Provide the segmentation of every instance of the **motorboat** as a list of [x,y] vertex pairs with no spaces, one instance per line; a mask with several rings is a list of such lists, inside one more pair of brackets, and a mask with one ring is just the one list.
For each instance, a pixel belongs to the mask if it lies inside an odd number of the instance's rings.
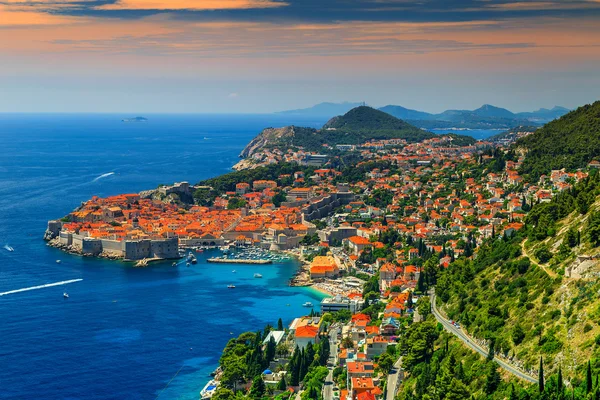
[[231,284],[227,286],[229,289],[234,289],[236,286],[232,284]]
[[173,267],[177,267],[177,262],[173,262],[172,265]]
[[65,299],[69,298],[69,295],[66,291],[65,293],[64,291],[63,296]]
[[254,278],[262,278],[263,276],[259,273],[255,273],[254,276]]
[[5,249],[10,252],[14,252],[14,248],[10,247],[12,246],[6,245],[5,244],[4,249]]
[[63,261],[60,260],[56,260],[56,263],[59,264]]
[[237,271],[236,270],[232,270],[232,273],[236,273]]
[[303,305],[303,307],[313,307],[313,303],[311,302],[305,302]]

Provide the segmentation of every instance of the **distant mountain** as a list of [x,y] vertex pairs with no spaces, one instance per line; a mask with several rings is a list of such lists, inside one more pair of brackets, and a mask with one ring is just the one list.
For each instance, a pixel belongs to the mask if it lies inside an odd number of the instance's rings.
[[503,118],[514,118],[515,114],[510,111],[506,109],[493,106],[488,104],[484,104],[483,106],[473,111],[474,114],[482,117]]
[[354,108],[362,105],[364,103],[359,103],[347,102],[339,103],[323,102],[311,107],[307,108],[283,111],[277,112],[277,114],[296,115],[310,116],[319,117],[326,117],[330,118],[336,115],[344,114],[350,110]]
[[[488,104],[485,104],[476,110],[447,110],[439,114],[435,114],[407,108],[397,105],[389,105],[379,108],[379,110],[405,121],[419,128],[426,129],[444,129],[449,128],[472,129],[510,129],[518,126],[533,125],[542,125],[566,114],[570,110],[557,106],[551,109],[540,108],[538,111],[514,113],[506,109]],[[321,118],[330,118],[337,115],[343,115],[352,109],[363,105],[363,103],[348,102],[340,103],[324,102],[308,108],[278,112],[278,114],[316,117]]]
[[600,100],[592,104],[581,107],[547,124],[532,134],[517,141],[516,146],[527,149],[527,154],[522,165],[522,172],[535,178],[543,174],[548,174],[551,170],[564,168],[571,170],[585,167],[590,161],[600,156]]
[[426,112],[409,109],[401,106],[393,105],[388,105],[383,107],[379,108],[379,110],[389,114],[397,118],[405,120],[426,120],[432,118],[434,115]]
[[346,134],[353,134],[359,139],[359,143],[372,139],[382,139],[401,138],[410,141],[419,141],[436,136],[433,133],[427,132],[391,115],[379,110],[366,106],[360,106],[351,110],[344,115],[335,117],[330,120],[323,126],[323,130],[334,131],[340,131]]
[[350,110],[344,114],[331,119],[319,130],[312,128],[307,128],[292,126],[280,128],[266,128],[248,144],[239,156],[246,159],[266,149],[278,149],[283,151],[301,147],[308,151],[321,152],[328,152],[327,147],[342,144],[356,145],[371,140],[391,139],[395,138],[404,139],[410,142],[416,142],[437,136],[436,135],[418,128],[402,120],[383,112],[367,106],[360,106]]
[[531,112],[524,112],[516,114],[518,117],[525,118],[531,121],[537,121],[543,123],[549,122],[557,118],[559,118],[568,113],[570,110],[566,108],[558,106],[551,109],[541,108],[539,110]]

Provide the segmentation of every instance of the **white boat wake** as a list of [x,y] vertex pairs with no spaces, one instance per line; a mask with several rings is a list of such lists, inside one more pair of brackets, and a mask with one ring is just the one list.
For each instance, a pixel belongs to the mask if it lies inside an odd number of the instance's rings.
[[111,176],[115,174],[115,172],[108,172],[110,173],[106,173],[99,176],[92,180],[94,181],[91,182],[95,182],[101,179]]
[[9,291],[0,293],[0,296],[2,296],[19,293],[28,291],[35,290],[52,287],[57,286],[65,285],[82,281],[84,279],[72,279],[74,280],[69,280],[58,282],[31,287],[19,289]]

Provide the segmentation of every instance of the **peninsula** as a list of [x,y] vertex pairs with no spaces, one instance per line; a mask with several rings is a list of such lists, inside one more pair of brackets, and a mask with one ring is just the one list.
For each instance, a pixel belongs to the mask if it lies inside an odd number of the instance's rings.
[[[568,373],[577,377],[593,367],[588,361],[596,351],[600,329],[595,321],[599,304],[594,295],[600,288],[595,279],[600,272],[600,163],[598,159],[600,102],[580,108],[539,129],[518,128],[486,142],[457,135],[433,135],[364,105],[328,122],[321,130],[292,127],[264,130],[241,154],[252,165],[193,185],[183,182],[143,192],[89,200],[64,218],[49,222],[46,238],[51,245],[82,254],[131,260],[177,257],[179,248],[203,246],[256,247],[293,253],[302,259],[304,266],[294,283],[312,286],[331,295],[318,305],[304,304],[311,313],[256,333],[245,333],[227,344],[214,378],[201,392],[202,399],[234,399],[240,390],[252,398],[351,399],[423,399],[423,387],[433,394],[444,381],[444,393],[456,393],[456,398],[482,397],[502,400],[517,391],[529,398],[556,391],[550,382],[562,382],[563,365],[573,366]],[[595,389],[574,377],[572,394]]]

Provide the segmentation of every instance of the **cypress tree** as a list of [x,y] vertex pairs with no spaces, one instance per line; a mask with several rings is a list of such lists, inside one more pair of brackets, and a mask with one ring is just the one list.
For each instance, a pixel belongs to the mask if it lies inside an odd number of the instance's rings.
[[280,317],[278,320],[277,326],[277,330],[280,331],[284,330],[283,325],[282,319]]
[[588,359],[586,378],[586,389],[587,393],[591,393],[593,387],[592,378],[591,363]]
[[543,365],[543,361],[542,357],[540,357],[539,372],[539,391],[541,394],[544,390],[544,376]]
[[278,382],[277,386],[277,390],[284,391],[287,389],[287,384],[285,378],[285,374],[279,382]]
[[563,391],[563,383],[562,370],[560,366],[559,366],[557,382],[557,393],[559,397]]

